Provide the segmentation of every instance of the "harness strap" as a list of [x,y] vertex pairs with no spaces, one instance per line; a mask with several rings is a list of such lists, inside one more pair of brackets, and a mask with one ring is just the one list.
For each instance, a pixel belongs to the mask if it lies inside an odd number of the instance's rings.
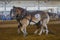
[[30,23],[32,20],[32,15],[31,18],[29,21],[29,26],[30,24]]
[[37,23],[33,21],[32,21],[32,17],[31,19],[25,18],[30,21],[29,22],[29,23],[31,22]]

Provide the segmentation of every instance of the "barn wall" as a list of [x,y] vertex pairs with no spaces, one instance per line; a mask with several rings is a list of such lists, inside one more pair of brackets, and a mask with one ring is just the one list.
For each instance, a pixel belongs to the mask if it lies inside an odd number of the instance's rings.
[[[60,7],[60,1],[51,1],[47,2],[41,1],[37,2],[39,1],[12,1],[6,4],[6,11],[11,11],[9,10],[13,7],[11,6],[16,6],[28,9],[30,7],[33,7],[34,11],[36,8],[36,10],[40,9],[38,10],[42,9],[43,11],[42,7],[45,7],[44,10],[47,8],[53,8],[53,11],[54,9],[56,13],[57,7]],[[0,2],[0,8],[1,10],[0,11],[4,11],[4,3],[2,2]],[[31,9],[32,9],[33,8],[31,8]]]
[[[54,2],[50,1],[49,2],[39,1],[10,1],[12,2],[7,2],[6,6],[4,3],[5,2],[0,2],[0,15],[4,15],[4,16],[8,17],[10,13],[10,11],[13,7],[14,6],[20,7],[24,8],[28,10],[39,10],[48,11],[54,13],[58,13],[59,12],[60,15],[60,9],[59,10],[60,6],[60,1],[52,1]],[[4,7],[5,5],[6,7]],[[4,9],[6,8],[6,10]],[[52,12],[51,10],[52,8]],[[59,11],[57,11],[58,9]]]
[[[26,6],[26,7],[29,6],[38,6],[38,1],[13,1],[8,4],[9,5],[13,6],[11,5],[19,6],[23,6],[21,7]],[[55,7],[59,6],[60,8],[60,1],[51,1],[44,3],[44,1],[39,1],[39,6],[43,6],[50,7],[51,6]]]

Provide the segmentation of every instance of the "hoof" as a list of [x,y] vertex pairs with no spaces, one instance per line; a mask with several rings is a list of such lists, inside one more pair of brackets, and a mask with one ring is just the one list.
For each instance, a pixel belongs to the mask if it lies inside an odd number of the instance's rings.
[[42,34],[41,33],[37,34],[41,36]]
[[20,34],[20,29],[17,30],[18,34]]
[[35,31],[34,34],[37,34]]
[[48,35],[48,33],[45,34]]
[[49,31],[47,30],[46,30],[46,34],[47,36]]
[[43,30],[43,33],[45,33],[45,30]]
[[19,32],[18,34],[20,34]]
[[37,30],[33,33],[36,34],[37,34],[38,30]]
[[28,33],[24,33],[24,37],[26,37]]
[[18,31],[18,34],[20,34],[20,31]]

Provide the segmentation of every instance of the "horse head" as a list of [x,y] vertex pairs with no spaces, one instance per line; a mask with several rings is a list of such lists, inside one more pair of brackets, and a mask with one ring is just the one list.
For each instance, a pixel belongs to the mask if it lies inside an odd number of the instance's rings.
[[26,14],[26,10],[20,7],[17,7],[13,6],[13,7],[10,12],[10,13],[12,17],[16,17],[18,15],[21,17],[25,15]]

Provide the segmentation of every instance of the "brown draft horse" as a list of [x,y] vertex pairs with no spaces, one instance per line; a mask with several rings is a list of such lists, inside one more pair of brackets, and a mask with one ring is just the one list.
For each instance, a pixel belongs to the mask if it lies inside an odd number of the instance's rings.
[[[48,34],[48,27],[47,27],[47,24],[48,24],[49,20],[50,19],[49,16],[47,12],[44,12],[44,11],[32,11],[32,12],[28,11],[27,10],[20,7],[13,7],[13,9],[11,9],[10,13],[11,13],[11,16],[13,16],[16,17],[16,19],[18,23],[18,33],[20,33],[20,27],[21,27],[21,30],[23,33],[25,37],[27,35],[26,28],[28,25],[38,24],[39,25],[39,27],[41,26],[41,29],[38,35],[41,35],[43,32],[46,32],[46,35]],[[37,29],[35,30],[35,32],[34,32],[35,34],[39,31],[39,28],[37,27]],[[21,26],[22,26],[22,27]]]

